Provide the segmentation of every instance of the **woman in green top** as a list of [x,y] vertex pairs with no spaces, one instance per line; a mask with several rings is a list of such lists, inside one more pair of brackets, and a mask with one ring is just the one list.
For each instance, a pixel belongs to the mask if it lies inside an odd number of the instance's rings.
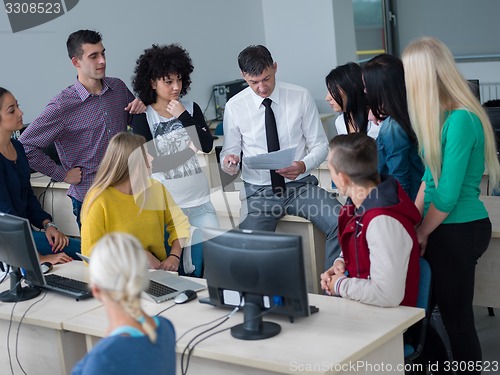
[[480,190],[479,186],[486,167],[491,182],[495,187],[500,174],[500,168],[497,158],[493,131],[489,119],[456,66],[450,51],[443,43],[433,38],[425,37],[412,42],[404,51],[403,58],[410,118],[420,145],[426,168],[415,203],[420,210],[424,218],[417,232],[422,254],[430,261],[433,274],[433,297],[439,308],[449,337],[454,360],[462,364],[456,373],[480,373],[480,368],[474,367],[482,358],[480,345],[475,328],[472,306],[476,262],[487,248],[491,237],[491,224],[486,210],[479,198]]

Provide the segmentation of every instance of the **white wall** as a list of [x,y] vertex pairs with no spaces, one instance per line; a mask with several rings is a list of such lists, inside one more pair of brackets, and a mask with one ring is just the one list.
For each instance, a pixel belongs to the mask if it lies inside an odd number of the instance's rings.
[[[0,59],[0,85],[12,91],[25,111],[24,122],[30,122],[37,116],[52,97],[76,79],[76,71],[67,56],[65,44],[70,32],[85,28],[99,30],[103,35],[103,42],[107,52],[107,75],[122,78],[129,87],[136,60],[143,50],[153,43],[162,44],[177,42],[189,51],[195,67],[193,74],[191,90],[187,97],[197,102],[204,108],[208,102],[213,84],[240,78],[237,60],[238,52],[249,44],[265,43],[261,1],[229,0],[208,1],[204,0],[161,1],[149,0],[136,1],[128,0],[81,0],[72,11],[52,21],[29,30],[13,34],[9,26],[6,13],[0,10],[0,44],[2,53]],[[206,117],[214,118],[213,100]]]
[[[56,19],[32,29],[12,34],[5,11],[0,13],[0,45],[3,51],[0,60],[1,85],[11,90],[18,99],[25,113],[24,122],[30,122],[41,112],[48,101],[62,89],[72,84],[76,78],[76,71],[67,56],[65,43],[69,34],[78,29],[94,29],[103,33],[103,42],[107,52],[107,75],[122,78],[129,87],[136,60],[143,50],[153,44],[179,43],[189,51],[195,67],[192,78],[193,83],[187,97],[197,102],[204,110],[211,95],[213,85],[241,77],[237,64],[237,54],[249,44],[264,44],[268,46],[279,66],[279,79],[304,86],[309,88],[323,113],[331,110],[324,101],[325,93],[324,78],[328,72],[338,64],[355,58],[354,31],[351,0],[181,0],[144,0],[140,1],[124,0],[81,0],[72,11]],[[206,113],[207,118],[214,118],[213,100]]]
[[325,101],[326,88],[324,79],[329,72],[338,65],[355,59],[355,49],[354,26],[351,0],[317,0],[313,1],[295,0],[263,0],[263,13],[266,43],[278,65],[277,79],[307,87],[317,102],[320,112],[328,112],[332,111]]

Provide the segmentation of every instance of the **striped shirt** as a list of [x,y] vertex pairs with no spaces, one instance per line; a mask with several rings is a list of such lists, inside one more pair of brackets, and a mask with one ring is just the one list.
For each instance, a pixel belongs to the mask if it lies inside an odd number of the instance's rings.
[[[107,77],[102,80],[102,92],[98,95],[90,94],[79,81],[65,89],[51,100],[42,113],[28,126],[19,139],[24,146],[31,168],[46,175],[59,182],[64,180],[68,170],[79,166],[82,171],[82,181],[77,185],[71,185],[68,191],[68,195],[82,202],[93,180],[110,140],[115,134],[126,130],[128,122],[128,113],[123,109],[135,99],[122,80],[115,78]],[[58,165],[41,150],[53,143],[55,144],[62,165]]]

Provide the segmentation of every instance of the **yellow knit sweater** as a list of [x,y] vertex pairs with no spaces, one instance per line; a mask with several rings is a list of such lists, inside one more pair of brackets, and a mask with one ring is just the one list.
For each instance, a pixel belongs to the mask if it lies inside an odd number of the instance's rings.
[[[82,253],[89,257],[93,247],[100,238],[108,233],[116,231],[128,233],[135,236],[142,244],[144,249],[150,252],[162,262],[167,256],[164,244],[164,229],[166,224],[169,235],[168,242],[170,246],[175,239],[188,238],[190,225],[187,218],[176,204],[161,183],[155,182],[148,190],[149,202],[154,199],[156,209],[141,209],[140,205],[135,202],[133,195],[124,194],[115,188],[109,187],[95,199],[88,210],[82,209],[82,216],[81,239]],[[92,196],[93,191],[89,191],[85,200]]]

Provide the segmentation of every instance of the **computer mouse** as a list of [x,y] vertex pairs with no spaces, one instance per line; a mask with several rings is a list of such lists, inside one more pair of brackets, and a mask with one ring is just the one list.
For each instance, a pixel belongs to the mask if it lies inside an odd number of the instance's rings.
[[197,298],[197,294],[196,291],[192,290],[185,290],[175,297],[174,302],[177,304],[182,304],[193,300]]
[[49,262],[44,262],[40,265],[42,273],[45,274],[52,270],[53,266],[53,264]]

